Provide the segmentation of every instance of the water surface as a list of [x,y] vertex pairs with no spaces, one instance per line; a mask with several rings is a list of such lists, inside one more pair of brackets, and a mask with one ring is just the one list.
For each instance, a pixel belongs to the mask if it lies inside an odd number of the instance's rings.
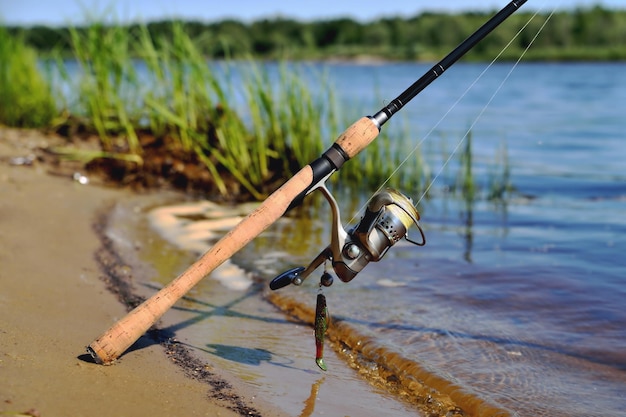
[[[622,415],[626,405],[626,308],[625,216],[626,182],[624,133],[626,129],[626,64],[526,64],[516,67],[486,110],[485,106],[512,68],[509,64],[494,65],[452,109],[449,110],[486,67],[481,64],[457,64],[401,111],[409,122],[411,139],[425,150],[438,150],[429,156],[434,173],[441,171],[429,198],[421,200],[419,207],[428,242],[422,249],[404,243],[394,247],[381,263],[371,264],[348,285],[338,281],[326,291],[330,312],[356,331],[387,350],[375,359],[381,367],[394,355],[399,355],[409,368],[413,363],[458,387],[469,402],[474,398],[518,416],[595,416]],[[291,322],[264,300],[256,284],[237,290],[210,279],[195,290],[193,296],[209,304],[223,313],[200,318],[190,327],[189,343],[208,359],[233,367],[264,395],[275,398],[289,412],[296,416],[315,389],[319,389],[316,411],[334,415],[381,415],[380,409],[398,401],[385,415],[407,415],[407,409],[418,411],[401,397],[376,388],[364,397],[378,396],[371,407],[352,403],[340,388],[347,378],[356,383],[362,370],[345,370],[340,358],[330,353],[330,370],[325,377],[314,367],[311,328]],[[312,217],[292,217],[272,227],[234,258],[234,262],[267,281],[284,269],[309,263],[329,241],[329,213],[324,207]],[[430,66],[417,64],[358,65],[340,64],[325,66],[339,97],[364,115],[381,109],[380,96],[390,101]],[[471,126],[474,147],[476,180],[481,190],[477,199],[470,202],[446,195],[445,190],[454,180],[441,166],[440,145],[445,139],[449,153]],[[497,153],[505,144],[515,192],[504,202],[488,201],[482,197]],[[282,288],[281,293],[305,305],[313,304],[319,279],[314,274],[304,286]],[[271,317],[234,334],[229,315],[257,323],[260,309]],[[350,201],[340,201],[346,220],[356,214]],[[254,299],[252,311],[230,310]],[[414,190],[401,190],[417,200]],[[216,340],[216,331],[225,338]]]

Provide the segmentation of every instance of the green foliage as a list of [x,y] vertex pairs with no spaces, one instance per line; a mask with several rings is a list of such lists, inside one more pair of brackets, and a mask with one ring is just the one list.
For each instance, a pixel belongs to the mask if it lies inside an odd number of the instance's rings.
[[468,202],[472,202],[476,198],[477,188],[473,171],[472,135],[469,131],[464,141],[464,147],[462,152],[460,155],[460,167],[457,180],[457,185],[461,192],[463,199]]
[[112,151],[114,146],[110,137],[122,134],[126,136],[126,143],[130,152],[136,154],[141,151],[134,125],[136,121],[132,119],[132,98],[136,89],[136,76],[129,52],[129,34],[127,30],[118,26],[106,26],[95,21],[84,33],[71,27],[70,32],[73,55],[79,64],[82,72],[78,86],[79,92],[79,107],[93,124],[102,141],[104,151]]
[[[255,199],[262,199],[305,165],[318,158],[345,127],[361,116],[350,113],[350,106],[338,106],[331,86],[322,74],[316,73],[310,65],[280,62],[277,74],[268,70],[268,64],[252,60],[209,64],[200,46],[218,45],[204,35],[202,25],[178,22],[159,24],[156,32],[148,25],[134,27],[108,26],[95,22],[87,28],[70,28],[67,33],[74,63],[78,63],[80,71],[70,74],[63,59],[51,60],[65,80],[77,90],[75,103],[57,113],[50,86],[37,68],[37,55],[17,38],[0,29],[0,86],[3,92],[0,110],[1,121],[8,124],[26,126],[51,126],[53,117],[62,112],[70,120],[81,120],[87,130],[98,133],[102,150],[84,151],[62,148],[56,150],[61,156],[87,161],[96,158],[114,159],[140,166],[147,151],[140,140],[140,132],[147,132],[186,162],[205,164],[219,193],[233,197],[225,175],[233,178]],[[358,186],[360,192],[371,192],[383,184],[410,191],[414,195],[424,192],[432,179],[429,165],[418,150],[413,149],[408,123],[405,118],[404,128],[383,130],[375,145],[359,155],[356,162],[344,165],[337,179]],[[464,197],[473,199],[475,191],[472,174],[471,138],[468,138],[459,173],[459,189]],[[329,33],[347,43],[356,42],[360,35],[359,26],[344,20],[329,23]],[[401,39],[400,20],[380,21],[376,39]],[[286,40],[262,24],[254,30],[265,31],[268,41],[288,47]],[[311,28],[298,41],[309,46],[321,41],[318,34]],[[495,177],[490,192],[502,195],[504,188],[497,184],[508,184],[508,175],[504,182]],[[245,27],[232,22],[227,25],[233,32],[242,31]],[[280,25],[295,30],[296,22],[284,21]],[[223,52],[227,55],[227,40],[222,39]],[[347,25],[352,31],[341,32],[341,25]],[[349,110],[342,115],[339,107]],[[21,110],[17,116],[9,111]]]
[[469,206],[481,196],[489,201],[501,202],[506,200],[514,190],[511,180],[511,173],[506,146],[504,144],[498,149],[492,162],[487,165],[487,173],[486,182],[483,187],[480,186],[474,173],[474,153],[472,149],[472,132],[469,131],[461,144],[463,147],[458,157],[458,168],[456,174],[455,184],[451,189],[454,193],[459,195]]
[[35,51],[25,45],[22,39],[10,36],[5,29],[0,27],[0,123],[21,127],[38,127],[47,126],[55,115],[56,111],[55,101],[50,87],[37,67],[37,57]]
[[[194,152],[210,171],[222,193],[228,193],[219,173],[218,165],[224,168],[257,199],[262,199],[278,171],[282,178],[295,173],[294,161],[303,164],[310,162],[312,153],[320,154],[322,142],[320,128],[324,123],[324,110],[320,103],[327,103],[323,93],[315,98],[306,87],[298,72],[282,68],[279,80],[270,81],[268,72],[253,61],[238,64],[241,82],[238,86],[218,79],[200,52],[197,45],[186,32],[182,24],[176,22],[168,30],[170,36],[153,39],[147,28],[141,29],[139,55],[146,64],[153,82],[143,98],[147,111],[142,120],[147,120],[154,133],[176,137],[184,150]],[[246,124],[235,109],[238,105],[233,101],[240,92],[245,98],[249,117]],[[232,67],[228,62],[223,67],[227,73],[226,80],[233,80]]]
[[171,36],[167,38],[161,37],[155,42],[145,28],[141,30],[138,55],[146,64],[150,76],[148,82],[149,90],[142,95],[146,113],[142,118],[148,121],[152,131],[160,136],[169,135],[176,137],[185,151],[190,151],[199,145],[206,147],[206,134],[212,127],[212,122],[217,119],[217,103],[225,101],[225,92],[208,68],[206,61],[190,38],[185,32],[180,23],[175,22],[171,29]]
[[[132,31],[118,26],[107,27],[96,23],[86,31],[70,30],[73,51],[82,68],[78,81],[80,99],[76,111],[93,125],[100,137],[105,151],[125,151],[141,155],[136,129],[147,127],[156,137],[173,139],[170,145],[204,163],[220,192],[225,195],[230,194],[223,176],[225,170],[256,199],[262,199],[277,180],[283,180],[321,153],[323,141],[321,127],[333,123],[328,89],[322,88],[314,95],[308,88],[298,68],[281,68],[279,80],[269,80],[270,75],[262,66],[252,61],[237,65],[239,83],[233,85],[231,62],[222,65],[228,76],[218,79],[215,73],[216,65],[210,65],[181,22],[175,22],[162,30],[167,36],[154,36],[146,25]],[[136,73],[137,61],[146,66],[140,81]],[[246,101],[244,110],[234,99],[243,95]],[[118,141],[109,140],[114,135]]]
[[487,195],[487,199],[493,201],[503,201],[514,189],[514,188],[511,182],[511,171],[508,159],[508,155],[506,145],[502,145],[496,155],[495,164],[488,176]]
[[[426,12],[415,16],[405,17],[387,17],[367,22],[361,22],[348,18],[303,22],[284,18],[264,19],[248,23],[232,20],[211,23],[193,22],[177,22],[195,43],[201,55],[216,58],[254,58],[311,59],[338,57],[379,56],[386,59],[413,60],[432,60],[449,51],[493,15],[488,12],[467,12],[459,14]],[[532,55],[526,59],[570,60],[575,59],[626,59],[626,10],[612,10],[595,6],[556,12],[535,42]],[[548,17],[548,12],[537,14],[522,9],[491,34],[468,55],[468,59],[479,60],[491,59],[528,23],[527,27],[513,43],[507,58],[517,58],[520,51],[526,47]],[[27,29],[9,28],[12,32],[23,32],[26,43],[45,53],[57,49],[70,53],[71,43],[67,28],[50,28],[38,26]],[[153,38],[170,38],[173,34],[172,22],[162,21],[147,24],[147,30]],[[140,31],[143,25],[134,24],[127,28],[131,34]],[[78,32],[88,32],[90,27],[75,28]],[[605,51],[610,49],[611,53],[596,53],[597,48]]]

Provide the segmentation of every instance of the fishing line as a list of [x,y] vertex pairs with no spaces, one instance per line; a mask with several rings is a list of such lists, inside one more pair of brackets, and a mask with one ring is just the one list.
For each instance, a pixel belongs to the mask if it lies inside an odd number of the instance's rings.
[[[437,173],[425,190],[415,205],[416,206],[421,202],[447,165],[451,160],[479,120],[485,112],[504,85],[508,80],[539,35],[543,30],[553,15],[555,11],[554,8],[545,21],[538,30],[522,53],[486,103],[457,144]],[[436,128],[447,115],[477,82],[482,76],[494,63],[519,35],[541,11],[540,8],[525,24],[489,65],[454,104],[450,110],[445,114],[435,127]],[[415,152],[417,148],[425,139],[421,140],[411,153]],[[433,128],[429,134],[435,129]],[[409,158],[407,157],[405,161]]]
[[[385,180],[381,184],[378,188],[375,193],[380,192],[384,187],[402,167],[415,153],[420,146],[424,143],[454,109],[466,96],[502,55],[528,26],[541,12],[544,7],[542,6],[533,14],[496,56],[466,89],[427,133],[412,149]],[[494,92],[488,101],[476,117],[465,134],[461,138],[415,204],[413,205],[417,207],[427,194],[450,161],[456,153],[480,118],[484,113],[510,76],[517,67],[525,55],[549,21],[555,12],[556,8],[554,8],[543,23],[506,76]],[[356,213],[361,212],[367,204],[366,202]],[[349,222],[350,223],[354,221],[357,215],[355,214]]]
[[[468,135],[477,121],[482,115],[516,68],[553,16],[556,10],[556,5],[551,11],[545,21],[540,27],[520,56],[495,91],[491,97],[463,137],[461,139],[442,167],[426,189],[420,198],[415,204],[416,207],[423,199],[445,166],[451,159],[454,154]],[[462,354],[463,356],[465,348],[463,344],[456,341],[454,335],[450,333],[448,336],[453,336],[453,343],[450,343],[449,348],[454,349]],[[518,32],[511,42],[521,33],[540,12],[543,8],[543,5],[526,23],[522,29]]]

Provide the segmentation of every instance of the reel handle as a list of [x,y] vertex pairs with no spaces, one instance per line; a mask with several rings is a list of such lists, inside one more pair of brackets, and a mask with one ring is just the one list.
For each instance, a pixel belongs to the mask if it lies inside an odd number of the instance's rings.
[[271,290],[277,290],[291,284],[299,285],[302,280],[301,273],[307,268],[303,267],[296,267],[282,273],[276,277],[270,282],[269,286]]
[[329,248],[325,248],[307,267],[295,267],[280,274],[271,281],[269,285],[271,290],[276,290],[284,287],[290,284],[301,285],[306,278],[319,266],[326,260],[330,258],[330,253]]

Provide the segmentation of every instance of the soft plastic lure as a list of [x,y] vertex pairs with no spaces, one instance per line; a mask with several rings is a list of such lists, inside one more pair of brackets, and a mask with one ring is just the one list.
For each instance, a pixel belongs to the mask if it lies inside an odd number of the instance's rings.
[[324,371],[328,370],[324,361],[323,356],[325,333],[328,327],[328,311],[325,296],[321,293],[317,295],[315,319],[315,333],[316,355],[316,364]]

